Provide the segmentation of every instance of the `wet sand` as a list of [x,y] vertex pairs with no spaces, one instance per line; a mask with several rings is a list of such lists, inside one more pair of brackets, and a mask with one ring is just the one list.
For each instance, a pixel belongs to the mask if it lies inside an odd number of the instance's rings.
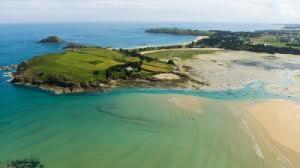
[[184,110],[194,112],[200,112],[202,106],[205,102],[204,100],[199,98],[199,97],[188,96],[180,95],[181,96],[175,95],[170,95],[170,98],[169,96],[168,100],[171,106],[173,106],[184,109]]

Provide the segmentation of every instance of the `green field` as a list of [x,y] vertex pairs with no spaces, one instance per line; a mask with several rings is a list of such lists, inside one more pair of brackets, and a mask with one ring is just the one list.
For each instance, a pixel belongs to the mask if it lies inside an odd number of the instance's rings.
[[216,50],[195,50],[187,49],[184,49],[180,50],[168,50],[156,51],[144,54],[147,56],[154,57],[152,58],[164,59],[168,59],[179,58],[183,60],[191,59],[192,58],[196,55],[203,54],[212,54],[216,52]]
[[281,42],[275,37],[277,36],[271,35],[264,35],[264,36],[252,38],[249,40],[253,43],[258,44],[267,44],[278,47],[286,47],[287,42],[286,44],[286,42]]
[[[135,77],[146,78],[152,75],[162,72],[171,72],[171,65],[156,60],[149,62],[143,61],[138,57],[132,57],[115,50],[110,50],[102,48],[82,48],[84,49],[66,51],[62,53],[55,54],[51,54],[35,57],[27,62],[23,67],[25,69],[20,73],[26,78],[32,81],[33,79],[36,81],[49,81],[49,79],[54,79],[55,81],[76,83],[87,82],[100,81],[107,80],[107,71],[110,70],[111,78],[115,79],[122,78],[122,79],[133,74]],[[134,68],[130,72],[126,70],[126,66],[132,63],[137,63],[142,65],[138,68]]]
[[266,44],[277,47],[289,47],[297,49],[300,49],[300,47],[294,46],[288,46],[288,42],[283,42],[277,39],[278,38],[274,35],[264,35],[264,36],[252,38],[250,38],[250,41],[255,44]]

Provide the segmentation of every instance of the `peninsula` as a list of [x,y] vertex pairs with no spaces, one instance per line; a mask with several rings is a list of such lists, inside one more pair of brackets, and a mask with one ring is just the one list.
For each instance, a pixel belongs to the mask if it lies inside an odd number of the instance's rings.
[[85,92],[83,91],[100,91],[119,86],[133,86],[137,85],[142,86],[153,86],[156,84],[162,84],[171,80],[173,81],[167,84],[177,85],[186,79],[178,74],[174,73],[175,66],[169,62],[164,62],[157,59],[141,55],[135,52],[121,49],[119,50],[96,47],[83,47],[85,48],[69,49],[57,54],[49,54],[36,57],[28,61],[23,62],[19,65],[12,81],[15,84],[23,84],[36,86],[40,88],[50,90],[56,93]]
[[153,29],[149,29],[144,32],[147,33],[161,33],[166,34],[177,35],[194,36],[210,36],[214,34],[214,32],[212,31],[205,31],[189,29],[175,28],[151,28]]
[[157,47],[158,49],[173,48],[221,48],[229,50],[244,51],[249,51],[263,53],[268,53],[272,54],[276,53],[285,54],[300,54],[300,30],[265,30],[250,32],[237,32],[214,30],[206,31],[186,29],[172,28],[154,28],[144,31],[147,33],[157,33],[177,35],[184,36],[205,36],[205,38],[201,38],[186,45],[178,45]]

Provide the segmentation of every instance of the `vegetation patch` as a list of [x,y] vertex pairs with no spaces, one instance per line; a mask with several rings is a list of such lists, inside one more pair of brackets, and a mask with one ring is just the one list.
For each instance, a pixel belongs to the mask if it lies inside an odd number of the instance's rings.
[[147,56],[149,56],[154,58],[163,59],[170,59],[170,60],[175,58],[179,58],[183,60],[191,59],[192,58],[196,55],[203,54],[212,54],[216,52],[216,50],[197,50],[185,49],[182,49],[178,50],[166,50],[151,52],[144,54]]
[[261,52],[273,54],[275,53],[286,54],[295,54],[300,55],[300,48],[297,46],[300,46],[300,31],[274,30],[264,30],[266,31],[244,32],[217,31],[216,30],[214,35],[207,39],[203,39],[196,42],[193,42],[185,47],[192,48],[206,48],[204,47],[213,48],[222,48],[232,50],[236,50],[240,51],[240,50],[256,52]]

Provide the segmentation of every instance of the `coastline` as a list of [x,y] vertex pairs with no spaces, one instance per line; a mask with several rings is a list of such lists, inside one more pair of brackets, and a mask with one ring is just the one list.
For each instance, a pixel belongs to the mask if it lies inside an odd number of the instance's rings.
[[[125,80],[113,80],[106,84],[102,83],[92,87],[63,87],[55,85],[46,84],[42,84],[36,85],[36,84],[20,82],[18,83],[12,83],[15,85],[27,86],[31,87],[38,88],[45,91],[49,91],[53,93],[58,95],[61,94],[84,93],[93,92],[103,92],[111,90],[117,88],[133,88],[137,87],[146,88],[152,88],[173,89],[191,89],[195,85],[194,82],[193,82],[186,78],[181,77],[179,78],[175,77],[177,78],[167,79],[147,80],[143,79]],[[162,77],[165,78],[169,78],[167,75],[166,77]]]
[[194,40],[188,41],[177,43],[168,43],[156,45],[142,45],[134,47],[128,47],[124,49],[137,49],[151,47],[164,47],[176,45],[180,45],[185,46],[191,43],[191,42],[195,42],[199,40],[207,38],[209,36],[191,36],[196,38],[192,39]]

